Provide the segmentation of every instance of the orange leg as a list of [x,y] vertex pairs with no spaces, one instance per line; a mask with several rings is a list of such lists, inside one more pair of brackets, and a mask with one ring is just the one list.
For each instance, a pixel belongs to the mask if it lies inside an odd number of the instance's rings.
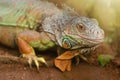
[[[35,40],[38,39],[39,40],[39,37],[38,38],[36,34],[38,33],[33,31],[26,31],[26,32],[24,32],[17,35],[16,40],[20,52],[24,58],[28,59],[28,62],[31,68],[32,62],[34,62],[38,70],[39,69],[39,62],[46,64],[46,62],[45,59],[43,57],[38,57],[36,56],[35,52],[32,46],[29,44],[29,41]],[[33,37],[32,35],[34,35]],[[36,36],[36,38],[34,36]],[[32,35],[31,35],[32,32]]]

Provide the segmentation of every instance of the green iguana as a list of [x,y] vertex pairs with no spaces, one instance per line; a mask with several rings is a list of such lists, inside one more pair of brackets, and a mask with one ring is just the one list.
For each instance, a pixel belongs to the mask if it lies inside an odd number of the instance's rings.
[[28,59],[28,63],[31,65],[34,60],[34,62],[38,69],[39,67],[39,62],[45,63],[46,64],[44,57],[37,57],[35,53],[34,48],[38,49],[39,50],[46,50],[55,46],[55,45],[59,47],[63,48],[67,50],[81,49],[85,50],[86,48],[90,48],[95,46],[104,41],[104,32],[99,26],[96,20],[95,19],[91,19],[86,17],[82,17],[77,14],[78,13],[68,7],[63,9],[60,9],[53,4],[47,1],[43,0],[0,0],[0,43],[5,45],[9,47],[14,47],[12,48],[18,47],[19,50],[23,57],[27,58]]

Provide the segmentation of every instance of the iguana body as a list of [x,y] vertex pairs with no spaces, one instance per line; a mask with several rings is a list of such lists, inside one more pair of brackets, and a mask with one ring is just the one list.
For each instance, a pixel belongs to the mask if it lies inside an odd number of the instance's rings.
[[97,22],[93,19],[90,19],[85,17],[81,17],[73,11],[72,10],[70,11],[58,9],[55,5],[49,2],[40,0],[1,0],[0,3],[0,43],[1,43],[7,46],[14,47],[18,46],[19,49],[21,54],[28,59],[29,64],[32,64],[32,61],[34,61],[38,69],[39,65],[38,61],[45,63],[45,61],[43,57],[38,57],[36,56],[33,48],[37,48],[39,50],[47,50],[47,49],[55,46],[56,45],[58,46],[69,50],[74,49],[86,48],[93,47],[97,45],[103,41],[104,37],[104,31],[99,27]]

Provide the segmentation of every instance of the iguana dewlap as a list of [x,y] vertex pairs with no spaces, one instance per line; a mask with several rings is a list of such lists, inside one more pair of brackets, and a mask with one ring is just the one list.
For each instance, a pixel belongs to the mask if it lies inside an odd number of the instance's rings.
[[63,10],[58,8],[53,4],[49,2],[42,0],[0,0],[0,43],[10,47],[18,47],[20,52],[23,56],[24,57],[28,59],[28,62],[31,66],[33,60],[38,69],[39,67],[39,61],[46,64],[46,63],[43,57],[37,57],[35,53],[34,48],[38,49],[39,50],[46,50],[56,45],[63,48],[67,50],[79,49],[90,48],[95,46],[103,42],[104,38],[104,32],[99,26],[96,20],[84,17],[79,16],[76,12],[69,8],[63,9]]

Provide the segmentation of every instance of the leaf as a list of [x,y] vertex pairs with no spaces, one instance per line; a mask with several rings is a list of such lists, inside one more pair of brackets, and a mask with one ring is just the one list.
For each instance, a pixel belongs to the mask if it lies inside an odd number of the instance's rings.
[[72,60],[71,59],[76,56],[80,54],[79,53],[76,49],[75,51],[67,51],[65,52],[61,55],[56,58],[54,62],[56,67],[60,69],[60,70],[64,72],[65,71],[67,70],[68,71],[72,70],[71,69],[71,65],[72,61],[71,63]]
[[101,66],[105,66],[106,64],[110,62],[111,59],[113,59],[113,56],[109,55],[99,55],[98,58],[98,62],[99,62]]
[[71,59],[79,54],[80,53],[76,50],[74,51],[67,51],[63,53],[61,54],[63,55],[58,56],[57,59]]
[[65,60],[55,59],[55,66],[60,69],[60,70],[64,72],[65,70],[70,71],[71,71],[71,60]]

